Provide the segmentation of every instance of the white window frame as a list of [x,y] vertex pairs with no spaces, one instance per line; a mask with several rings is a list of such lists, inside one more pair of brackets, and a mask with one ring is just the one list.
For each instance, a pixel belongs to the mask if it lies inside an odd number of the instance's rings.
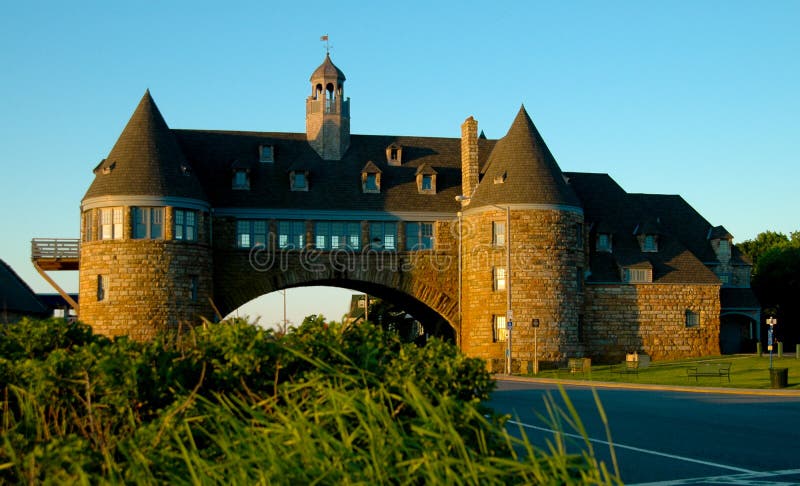
[[505,221],[492,221],[492,245],[496,247],[505,247],[506,243],[506,225]]
[[84,241],[92,241],[94,235],[92,230],[93,216],[93,211],[92,209],[84,211]]
[[305,248],[305,221],[299,220],[283,220],[278,222],[278,246],[280,249],[297,250]]
[[198,218],[198,212],[195,210],[175,208],[173,214],[174,226],[173,237],[175,240],[186,241],[197,241],[198,237],[197,227]]
[[133,239],[145,239],[160,240],[164,239],[164,231],[165,207],[132,207],[131,210],[133,222]]
[[98,226],[98,235],[100,240],[119,240],[123,239],[123,207],[109,207],[107,208],[100,208],[100,223]]
[[498,266],[493,268],[493,291],[505,291],[507,287],[507,276],[506,267],[502,266]]
[[397,251],[397,228],[398,224],[395,222],[372,222],[370,225],[370,248],[385,251]]
[[507,342],[508,331],[506,323],[506,316],[497,314],[492,316],[492,332],[493,342]]

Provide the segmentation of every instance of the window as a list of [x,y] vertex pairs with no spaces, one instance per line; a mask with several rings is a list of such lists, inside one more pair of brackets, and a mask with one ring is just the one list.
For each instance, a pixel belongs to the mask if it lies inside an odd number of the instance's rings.
[[196,275],[192,275],[190,278],[190,300],[193,302],[197,302],[198,298],[199,282],[199,277]]
[[105,300],[106,296],[106,292],[107,282],[105,276],[101,275],[97,275],[97,302]]
[[397,224],[393,222],[379,222],[370,224],[370,238],[371,248],[385,250],[396,250],[397,232]]
[[84,241],[91,241],[93,238],[92,224],[93,220],[92,216],[93,212],[92,210],[88,210],[84,212]]
[[392,143],[386,150],[387,161],[389,165],[396,166],[401,165],[402,161],[402,147],[394,143]]
[[315,247],[318,249],[347,249],[360,250],[361,227],[359,222],[326,222],[317,222],[315,225]]
[[582,267],[577,267],[576,270],[576,287],[578,292],[583,292],[584,288],[583,269]]
[[505,240],[506,242],[505,233],[505,222],[499,221],[492,222],[493,231],[493,235],[492,242],[493,246],[501,247],[505,246]]
[[410,222],[406,224],[406,250],[411,251],[433,249],[433,223],[419,222]]
[[266,245],[267,227],[267,222],[263,220],[239,220],[237,223],[237,246],[240,248],[250,248],[257,245]]
[[432,175],[423,174],[422,178],[421,189],[423,191],[431,191],[433,188],[433,179]]
[[123,227],[123,207],[116,207],[114,208],[104,208],[100,209],[100,239],[105,240],[117,240],[122,239]]
[[494,291],[501,291],[506,289],[506,267],[496,267],[493,269],[494,285]]
[[164,207],[133,207],[133,228],[134,232],[133,239],[163,239],[163,231]]
[[290,189],[293,191],[308,191],[308,187],[307,172],[303,171],[291,171],[290,174]]
[[246,190],[250,188],[249,176],[246,170],[234,170],[233,177],[232,188],[238,190]]
[[506,316],[502,315],[493,315],[493,342],[505,342],[507,339],[508,332],[506,324]]
[[581,223],[576,223],[575,227],[576,237],[576,247],[579,249],[583,249],[584,244],[583,241],[583,224]]
[[726,260],[730,259],[731,251],[730,245],[730,241],[724,239],[720,239],[718,245],[718,258],[721,260]]
[[278,240],[279,248],[284,249],[302,249],[305,245],[305,221],[280,221],[278,224]]
[[194,241],[197,240],[197,212],[193,210],[175,209],[174,212],[174,240]]
[[611,252],[611,235],[606,233],[601,233],[597,235],[596,250],[599,252]]
[[578,316],[577,327],[577,336],[578,342],[583,343],[585,343],[585,334],[584,329],[585,327],[584,322],[584,318],[583,314],[579,314]]
[[364,187],[364,192],[379,192],[377,180],[377,173],[366,173],[366,179]]
[[643,240],[642,247],[642,251],[647,252],[657,252],[657,243],[655,235],[645,235]]
[[259,160],[262,163],[270,163],[274,162],[274,151],[272,146],[267,145],[263,145],[260,147]]
[[648,283],[652,282],[652,270],[644,268],[624,268],[624,281],[631,283]]
[[699,313],[695,312],[691,310],[687,309],[685,312],[685,327],[690,328],[699,327],[700,323],[700,318]]
[[719,278],[723,286],[726,287],[730,285],[731,283],[731,274],[729,273],[721,273],[720,275],[719,273]]

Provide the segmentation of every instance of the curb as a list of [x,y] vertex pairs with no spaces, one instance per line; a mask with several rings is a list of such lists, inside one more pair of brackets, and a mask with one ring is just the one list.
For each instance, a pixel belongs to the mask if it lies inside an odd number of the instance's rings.
[[800,399],[800,390],[758,389],[748,389],[701,387],[670,385],[642,384],[560,379],[527,377],[508,375],[495,375],[491,377],[497,381],[567,385],[598,388],[650,391],[664,391],[707,394],[741,395],[756,396],[787,397]]

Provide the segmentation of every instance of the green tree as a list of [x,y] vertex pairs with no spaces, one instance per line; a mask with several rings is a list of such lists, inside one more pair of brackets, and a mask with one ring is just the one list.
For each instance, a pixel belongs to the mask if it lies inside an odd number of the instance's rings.
[[770,310],[764,314],[774,315],[778,320],[776,331],[777,337],[790,347],[794,344],[800,343],[800,304],[797,299],[800,294],[800,245],[787,243],[770,248],[760,256],[752,283],[752,287],[763,308]]
[[[775,247],[790,244],[790,239],[784,233],[776,232],[768,230],[758,234],[753,240],[747,240],[736,245],[740,251],[750,258],[754,266],[754,272],[758,274],[758,261],[763,254]],[[800,232],[792,232],[792,240],[800,244]]]

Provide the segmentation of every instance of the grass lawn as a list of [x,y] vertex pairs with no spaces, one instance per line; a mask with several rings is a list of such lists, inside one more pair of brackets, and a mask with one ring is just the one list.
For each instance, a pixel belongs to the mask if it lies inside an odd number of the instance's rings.
[[[639,370],[638,374],[626,373],[615,373],[614,370],[620,369],[620,365],[593,365],[590,372],[573,374],[565,370],[543,370],[537,376],[543,378],[570,379],[593,381],[694,386],[765,389],[770,389],[769,354],[759,357],[755,355],[738,355],[718,356],[670,361],[654,361],[647,367]],[[716,363],[714,362],[731,363],[730,382],[724,377],[700,377],[696,379],[687,375],[687,369],[702,363]],[[788,389],[800,390],[800,361],[792,354],[779,358],[773,355],[773,368],[788,368]]]

